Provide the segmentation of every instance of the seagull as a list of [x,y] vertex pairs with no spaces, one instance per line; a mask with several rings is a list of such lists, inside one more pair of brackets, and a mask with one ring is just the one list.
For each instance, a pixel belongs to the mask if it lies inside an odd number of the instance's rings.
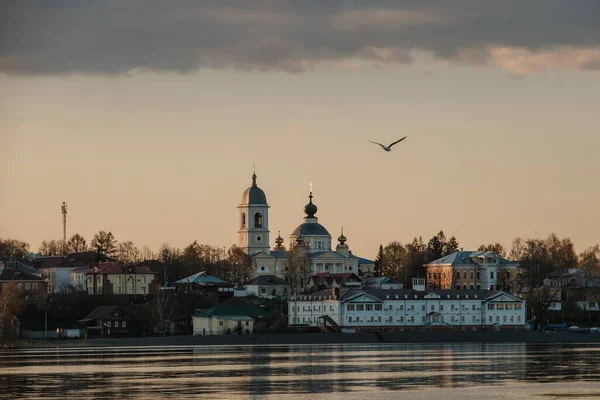
[[406,139],[407,136],[404,137],[394,142],[387,146],[385,146],[382,144],[377,142],[369,141],[370,142],[376,144],[377,144],[382,147],[385,151],[389,152],[391,151],[391,147],[397,143],[401,142],[402,140]]

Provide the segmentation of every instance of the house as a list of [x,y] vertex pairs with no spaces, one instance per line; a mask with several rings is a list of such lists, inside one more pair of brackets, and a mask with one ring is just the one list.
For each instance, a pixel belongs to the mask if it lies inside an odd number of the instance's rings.
[[118,306],[98,306],[91,313],[84,318],[77,321],[79,328],[84,330],[84,334],[86,337],[95,336],[127,336],[129,332],[128,324],[123,310]]
[[225,296],[229,297],[234,295],[234,285],[219,278],[214,276],[208,275],[203,271],[177,281],[173,283],[177,293],[198,293],[210,295],[212,294],[220,296]]
[[76,289],[74,290],[88,292],[87,285],[87,274],[91,269],[88,265],[83,267],[78,267],[70,269],[70,285]]
[[392,279],[387,277],[363,277],[362,282],[362,287],[370,289],[404,289],[404,283]]
[[0,270],[0,293],[11,286],[17,287],[19,291],[23,294],[25,303],[36,303],[40,297],[47,296],[47,281],[41,277],[30,272],[29,267],[25,268],[20,265],[22,263],[9,263]]
[[31,262],[39,271],[42,277],[48,280],[48,293],[64,293],[68,291],[69,287],[73,284],[71,275],[71,271],[75,268],[89,268],[89,263],[77,260],[68,256],[49,256],[47,257],[38,257],[32,260]]
[[502,290],[512,292],[517,290],[516,281],[519,267],[519,263],[508,260],[491,251],[465,251],[461,249],[424,265],[426,272],[427,284],[428,288],[467,290]]
[[310,278],[308,285],[308,287],[318,287],[323,289],[328,288],[339,288],[344,287],[361,288],[361,280],[356,274],[352,273],[341,273],[337,274],[325,273],[317,273]]
[[193,324],[193,335],[213,335],[236,334],[253,334],[258,325],[267,326],[271,317],[271,313],[259,307],[246,307],[225,306],[206,309],[197,310],[192,314]]
[[331,289],[308,295],[294,295],[289,302],[288,324],[315,326],[328,330],[379,331],[399,331],[425,329],[434,326],[455,330],[523,330],[525,326],[526,302],[516,296],[502,291],[426,289],[424,278],[414,278],[412,289]]
[[274,275],[259,275],[246,284],[247,295],[252,295],[260,297],[278,297],[283,298],[287,297],[290,292],[290,285],[284,280]]
[[551,311],[561,311],[564,303],[571,303],[581,310],[590,311],[596,311],[600,310],[600,278],[587,276],[582,269],[572,268],[562,273],[558,273],[552,274],[545,279],[543,287],[536,289],[542,291],[545,295],[548,291],[547,297],[549,297],[550,304],[548,308]]
[[81,278],[85,273],[85,288],[90,295],[112,294],[121,295],[147,295],[155,292],[157,283],[155,272],[144,266],[133,266],[121,264],[114,262],[104,262],[86,269],[77,268],[71,269],[71,278],[73,286],[78,287],[82,285]]
[[[72,270],[79,267],[83,270],[93,264],[96,264],[99,256],[95,251],[85,251],[87,252],[71,253],[65,256],[38,256],[32,259],[31,263],[41,274],[44,278],[48,280],[48,289],[49,293],[63,293],[69,291],[69,286],[73,285],[74,281],[72,275]],[[79,279],[76,286],[76,290],[85,290],[85,284],[82,284],[85,279]],[[115,261],[111,259],[108,261]]]

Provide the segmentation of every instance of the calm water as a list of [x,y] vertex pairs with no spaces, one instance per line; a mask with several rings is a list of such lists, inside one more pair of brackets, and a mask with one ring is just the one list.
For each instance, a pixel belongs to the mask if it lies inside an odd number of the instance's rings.
[[600,345],[564,345],[558,346],[511,344],[408,344],[404,345],[317,345],[210,347],[136,347],[4,350],[0,352],[0,398],[76,398],[81,399],[114,398],[158,399],[162,398],[275,399],[398,399],[527,399],[600,399]]

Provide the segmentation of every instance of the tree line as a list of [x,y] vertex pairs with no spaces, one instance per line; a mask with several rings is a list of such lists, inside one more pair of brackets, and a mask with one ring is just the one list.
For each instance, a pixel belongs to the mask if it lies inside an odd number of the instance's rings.
[[[145,246],[140,249],[131,241],[118,242],[112,233],[108,231],[99,231],[93,237],[89,245],[83,236],[77,233],[72,236],[66,243],[62,240],[43,240],[37,253],[41,256],[65,256],[70,255],[75,258],[78,253],[93,253],[92,260],[96,262],[113,261],[128,265],[134,265],[143,264],[155,271],[161,284],[171,284],[175,281],[203,271],[209,274],[240,285],[253,276],[253,264],[251,259],[242,249],[233,244],[230,248],[200,244],[195,241],[182,249],[177,248],[165,242],[156,252]],[[30,252],[28,243],[17,240],[0,238],[0,261],[19,261],[26,262]]]
[[[89,244],[83,236],[76,233],[65,242],[61,240],[43,240],[38,252],[41,256],[62,256],[75,253],[92,252],[97,255],[97,261],[113,260],[126,264],[146,263],[158,272],[160,281],[169,283],[201,271],[241,285],[251,277],[255,268],[250,257],[240,248],[234,245],[227,248],[194,242],[180,250],[165,242],[155,253],[147,246],[139,248],[131,241],[118,242],[110,231],[98,231]],[[534,238],[525,239],[518,237],[513,240],[508,252],[501,243],[482,244],[477,250],[495,252],[501,256],[520,263],[521,271],[517,284],[521,287],[539,287],[547,276],[564,273],[570,268],[580,267],[591,278],[600,277],[600,245],[592,246],[577,254],[570,238],[560,238],[553,233],[544,239]],[[422,237],[416,237],[409,243],[405,244],[395,241],[380,246],[375,258],[374,275],[389,277],[405,283],[409,288],[411,277],[425,277],[425,264],[459,250],[459,240],[454,236],[448,237],[442,230],[425,242]],[[29,252],[29,244],[20,240],[0,238],[0,261],[25,261]],[[308,264],[306,255],[294,254],[288,262],[287,274],[298,286],[306,282]]]
[[[513,240],[508,253],[501,243],[483,244],[478,247],[476,251],[492,251],[510,260],[519,262],[521,270],[517,284],[519,288],[528,287],[539,287],[544,283],[544,279],[553,275],[564,274],[571,268],[580,267],[589,279],[600,278],[600,245],[592,246],[577,254],[570,238],[559,238],[556,234],[552,233],[543,239],[535,238],[525,239],[518,237]],[[375,258],[375,265],[374,276],[385,276],[402,282],[409,287],[411,278],[416,277],[425,277],[425,270],[424,265],[459,250],[459,242],[453,235],[448,239],[442,230],[425,243],[422,237],[415,237],[412,242],[405,244],[395,241],[390,242],[386,246],[380,245],[379,250]]]

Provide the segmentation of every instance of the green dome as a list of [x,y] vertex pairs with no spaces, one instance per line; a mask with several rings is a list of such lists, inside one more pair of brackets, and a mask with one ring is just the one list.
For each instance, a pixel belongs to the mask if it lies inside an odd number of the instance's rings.
[[326,228],[321,225],[322,224],[316,223],[304,223],[300,225],[292,232],[291,236],[296,236],[299,234],[303,236],[330,236],[330,235]]
[[242,196],[240,204],[245,204],[267,205],[266,196],[263,190],[258,187],[256,183],[256,177],[254,173],[252,177],[253,181],[252,186],[245,190]]

